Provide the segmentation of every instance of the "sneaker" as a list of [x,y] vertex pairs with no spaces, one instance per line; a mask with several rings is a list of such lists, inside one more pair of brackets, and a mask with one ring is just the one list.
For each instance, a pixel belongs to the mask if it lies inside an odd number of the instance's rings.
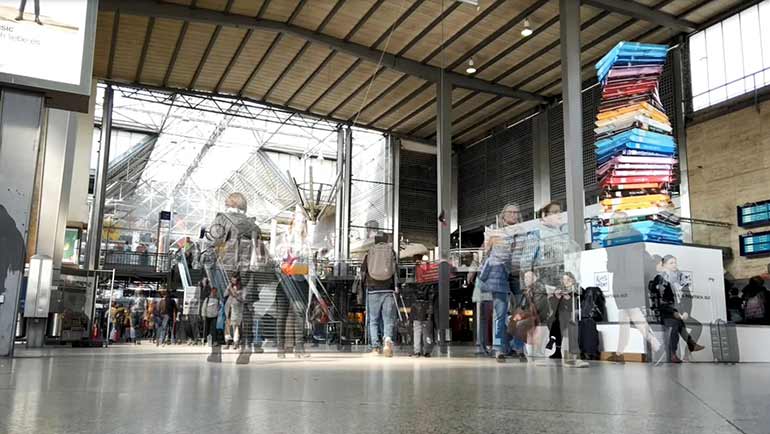
[[607,361],[612,362],[618,364],[623,364],[625,363],[623,355],[615,353],[608,357]]
[[385,343],[383,351],[383,355],[388,358],[393,357],[393,343],[391,339],[387,338],[385,341]]
[[701,351],[706,348],[702,345],[695,343],[693,343],[689,348],[690,352],[696,352]]
[[381,355],[381,350],[378,348],[374,348],[369,352],[364,354],[366,355],[363,356],[370,357],[377,357]]
[[551,350],[556,342],[556,338],[554,336],[550,336],[549,342],[547,343],[546,348],[547,350]]
[[428,358],[432,357],[431,356],[431,353],[429,352],[425,352],[423,355],[423,357]]
[[410,355],[412,357],[418,358],[422,356],[423,355],[419,352],[416,352]]
[[504,363],[505,361],[505,356],[502,352],[498,352],[497,354],[496,352],[495,358],[496,362],[500,363]]
[[251,351],[250,351],[244,347],[244,350],[240,352],[236,360],[236,364],[249,364],[251,355]]
[[669,361],[670,363],[675,364],[681,364],[682,362],[682,360],[676,355],[672,355]]
[[37,16],[35,19],[35,23],[37,23],[37,24],[42,26],[43,24],[39,18]]
[[218,347],[214,347],[211,352],[207,358],[207,362],[214,363],[221,363],[221,349]]
[[590,367],[590,363],[584,360],[579,359],[575,359],[573,364],[572,367],[577,368],[586,368]]
[[23,14],[19,14],[15,19],[15,21],[23,21],[24,19]]

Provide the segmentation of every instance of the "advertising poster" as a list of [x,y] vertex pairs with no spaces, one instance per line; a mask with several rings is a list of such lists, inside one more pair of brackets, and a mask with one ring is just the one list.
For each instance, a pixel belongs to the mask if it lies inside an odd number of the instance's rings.
[[3,73],[73,85],[80,85],[86,27],[88,0],[0,0],[0,73]]
[[183,315],[198,314],[200,307],[200,300],[198,296],[199,290],[198,286],[188,286],[184,288],[183,311]]
[[72,264],[78,264],[79,254],[79,246],[80,242],[79,235],[79,230],[75,228],[67,228],[65,231],[64,250],[62,260],[63,263]]

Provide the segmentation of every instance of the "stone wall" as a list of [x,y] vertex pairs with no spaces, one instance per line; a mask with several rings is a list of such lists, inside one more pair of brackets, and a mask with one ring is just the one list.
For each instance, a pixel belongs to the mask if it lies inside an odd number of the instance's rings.
[[[694,242],[704,244],[732,246],[734,259],[726,263],[726,268],[736,278],[745,278],[768,271],[770,257],[747,259],[739,255],[738,236],[748,231],[737,226],[736,207],[741,204],[770,199],[770,102],[765,102],[756,107],[746,108],[688,127],[687,134],[688,158],[692,216],[696,218],[729,222],[734,226],[729,230],[699,227],[694,230]],[[770,230],[770,227],[754,228],[754,232]]]

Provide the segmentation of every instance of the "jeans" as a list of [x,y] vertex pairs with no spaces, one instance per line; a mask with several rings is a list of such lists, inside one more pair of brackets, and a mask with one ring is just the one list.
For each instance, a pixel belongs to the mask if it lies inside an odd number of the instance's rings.
[[493,347],[495,352],[505,354],[507,351],[508,346],[507,329],[508,299],[508,293],[494,292],[493,295]]
[[477,336],[477,343],[478,351],[485,354],[489,345],[487,335],[488,327],[488,323],[491,315],[490,314],[492,302],[490,301],[482,301],[477,303],[478,309]]
[[204,335],[203,337],[204,343],[207,341],[209,336],[211,336],[211,346],[218,346],[217,332],[216,325],[218,317],[206,317],[204,320]]
[[253,320],[253,338],[252,342],[255,347],[262,347],[263,339],[261,334],[261,330],[260,319],[255,317]]
[[131,313],[131,325],[130,338],[134,340],[141,337],[141,333],[140,332],[142,319],[144,315],[144,312],[138,312],[136,311]]
[[415,354],[424,354],[432,352],[433,338],[433,321],[429,320],[423,321],[413,320],[413,349]]
[[162,314],[160,324],[158,335],[158,343],[162,343],[166,342],[167,334],[170,341],[172,338],[172,330],[173,326],[172,324],[170,315]]
[[561,348],[563,353],[579,354],[578,335],[577,323],[573,321],[573,299],[562,299],[554,298],[552,301],[553,310],[558,317],[559,323],[560,333],[562,337]]
[[368,308],[370,343],[370,348],[379,348],[381,345],[379,334],[380,328],[382,324],[383,340],[394,340],[396,320],[395,320],[397,309],[393,292],[385,292],[383,293],[368,293]]

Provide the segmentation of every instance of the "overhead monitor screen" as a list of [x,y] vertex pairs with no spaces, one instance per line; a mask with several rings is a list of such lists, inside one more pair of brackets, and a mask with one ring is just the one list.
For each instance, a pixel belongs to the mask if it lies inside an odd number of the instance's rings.
[[86,95],[90,94],[96,14],[96,0],[0,0],[0,83],[32,89],[62,94]]

